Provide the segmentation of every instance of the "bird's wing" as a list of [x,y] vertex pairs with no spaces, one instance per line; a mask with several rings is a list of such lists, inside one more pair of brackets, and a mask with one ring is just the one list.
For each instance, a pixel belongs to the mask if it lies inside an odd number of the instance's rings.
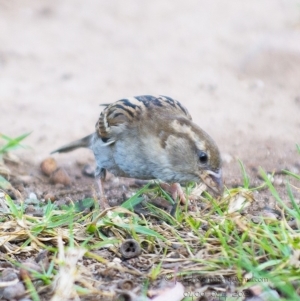
[[181,103],[169,97],[160,95],[158,96],[144,95],[142,96],[138,96],[122,99],[116,102],[106,106],[106,107],[101,113],[96,126],[96,132],[103,141],[109,143],[113,143],[119,133],[123,131],[125,127],[136,122],[141,120],[146,114],[152,114],[154,115],[159,114],[177,117],[183,117],[192,120],[191,116],[185,107],[181,105]]

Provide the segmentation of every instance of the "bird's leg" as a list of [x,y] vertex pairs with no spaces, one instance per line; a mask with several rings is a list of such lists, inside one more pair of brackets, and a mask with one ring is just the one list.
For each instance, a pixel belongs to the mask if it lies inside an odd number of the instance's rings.
[[101,167],[100,172],[98,168],[96,170],[95,176],[98,187],[99,201],[100,209],[102,209],[104,210],[110,207],[110,206],[104,192],[103,185],[106,175],[106,169],[102,168]]
[[166,183],[160,183],[160,185],[162,188],[163,189],[171,194],[172,197],[175,202],[176,202],[178,198],[181,204],[185,204],[186,202],[187,201],[181,186],[179,183],[168,184]]

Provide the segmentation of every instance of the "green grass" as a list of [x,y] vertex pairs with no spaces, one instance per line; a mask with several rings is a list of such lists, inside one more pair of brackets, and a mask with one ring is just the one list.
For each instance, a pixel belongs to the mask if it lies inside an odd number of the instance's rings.
[[26,138],[26,137],[30,135],[30,133],[26,133],[19,136],[15,138],[12,138],[8,136],[1,133],[0,134],[0,140],[4,141],[3,145],[1,142],[0,147],[0,157],[4,154],[8,152],[10,152],[19,148],[25,147],[20,143]]
[[21,143],[30,133],[23,134],[15,138],[12,138],[8,136],[1,133],[0,134],[0,189],[4,189],[5,190],[10,189],[12,188],[10,183],[6,178],[1,175],[5,175],[10,174],[10,170],[6,167],[3,161],[3,157],[8,153],[19,148],[23,148],[24,147]]
[[[144,285],[145,290],[158,280],[165,279],[171,281],[175,278],[186,286],[185,301],[195,300],[195,281],[209,281],[218,277],[232,284],[233,292],[227,294],[227,300],[241,300],[234,297],[234,292],[240,296],[255,284],[261,286],[269,300],[275,300],[274,295],[275,289],[280,295],[282,300],[299,300],[300,294],[300,211],[298,202],[294,194],[299,190],[300,176],[286,170],[286,194],[279,193],[264,170],[260,168],[263,184],[256,188],[250,188],[250,181],[244,166],[240,160],[243,186],[225,190],[223,197],[216,199],[206,191],[201,198],[201,207],[194,205],[194,210],[189,210],[188,206],[178,206],[174,216],[148,203],[149,216],[137,215],[132,208],[143,200],[143,193],[153,198],[158,197],[169,199],[165,192],[158,188],[150,188],[147,184],[121,206],[102,211],[95,209],[91,212],[83,215],[81,210],[93,207],[94,199],[85,199],[80,206],[73,204],[60,208],[49,201],[42,205],[43,217],[34,217],[26,214],[26,204],[22,201],[16,203],[6,194],[4,200],[10,212],[0,212],[0,233],[2,250],[6,250],[6,258],[18,267],[23,265],[13,259],[16,254],[35,254],[42,250],[48,250],[51,255],[48,268],[42,272],[28,271],[31,276],[23,279],[33,301],[40,300],[41,288],[36,283],[42,283],[44,288],[55,286],[57,276],[68,273],[74,292],[81,296],[102,293],[108,297],[113,297],[109,291],[97,290],[97,286],[91,288],[89,278],[84,274],[77,279],[68,262],[68,254],[100,264],[104,270],[111,266],[111,260],[99,254],[99,250],[107,249],[115,257],[120,258],[119,247],[126,238],[134,238],[142,247],[143,252],[138,260],[151,261],[147,269],[129,268],[121,263],[113,266],[125,277],[134,277],[136,285]],[[260,200],[255,197],[263,187],[268,196],[276,201],[277,208],[281,213],[280,219],[261,216],[254,222],[244,211]],[[189,185],[186,192],[191,193],[193,185]],[[219,295],[221,301],[226,297]],[[288,181],[293,178],[293,185]]]

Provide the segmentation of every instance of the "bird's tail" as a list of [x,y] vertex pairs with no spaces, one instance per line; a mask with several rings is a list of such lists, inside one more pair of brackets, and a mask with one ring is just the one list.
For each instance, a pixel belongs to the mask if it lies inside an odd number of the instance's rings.
[[93,134],[92,134],[83,138],[72,142],[55,150],[51,152],[51,154],[55,153],[59,153],[68,152],[75,150],[75,149],[83,147],[84,148],[89,148]]

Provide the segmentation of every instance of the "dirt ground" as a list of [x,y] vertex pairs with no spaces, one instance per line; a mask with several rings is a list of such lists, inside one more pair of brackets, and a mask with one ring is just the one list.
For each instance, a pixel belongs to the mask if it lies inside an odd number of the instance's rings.
[[[228,187],[241,184],[241,174],[237,159],[241,160],[250,174],[253,185],[257,184],[259,166],[270,172],[288,169],[296,173],[300,173],[300,158],[295,145],[300,143],[300,0],[261,0],[245,1],[233,0],[229,2],[221,0],[201,1],[197,0],[165,2],[161,1],[113,0],[108,1],[88,0],[43,1],[25,0],[0,0],[0,132],[12,137],[31,132],[25,143],[29,148],[17,151],[17,155],[26,163],[19,171],[24,175],[34,175],[44,183],[35,193],[39,196],[50,190],[47,180],[40,175],[39,164],[53,149],[92,132],[101,110],[99,104],[112,102],[128,96],[148,94],[162,94],[175,98],[185,105],[190,112],[195,122],[208,132],[218,144],[222,154],[224,165],[223,171],[225,183]],[[57,161],[69,171],[73,185],[82,187],[93,180],[82,176],[81,169],[84,164],[93,162],[93,155],[87,150],[79,150],[74,153],[55,155]],[[86,192],[82,190],[82,197],[87,197]]]
[[[267,169],[290,168],[300,170],[295,144],[299,143],[300,119],[300,1],[260,0],[248,2],[234,0],[229,3],[219,0],[164,3],[160,1],[74,1],[17,1],[0,1],[0,132],[14,137],[25,132],[33,132],[25,142],[31,148],[19,153],[27,160],[38,163],[48,155],[50,151],[65,143],[91,133],[101,109],[98,104],[111,102],[128,96],[146,94],[159,94],[168,95],[182,102],[190,111],[195,122],[203,128],[215,139],[223,154],[225,182],[230,183],[233,177],[240,177],[236,158],[240,158],[248,168],[262,166]],[[71,166],[77,159],[92,158],[88,151],[59,156],[58,160]]]

